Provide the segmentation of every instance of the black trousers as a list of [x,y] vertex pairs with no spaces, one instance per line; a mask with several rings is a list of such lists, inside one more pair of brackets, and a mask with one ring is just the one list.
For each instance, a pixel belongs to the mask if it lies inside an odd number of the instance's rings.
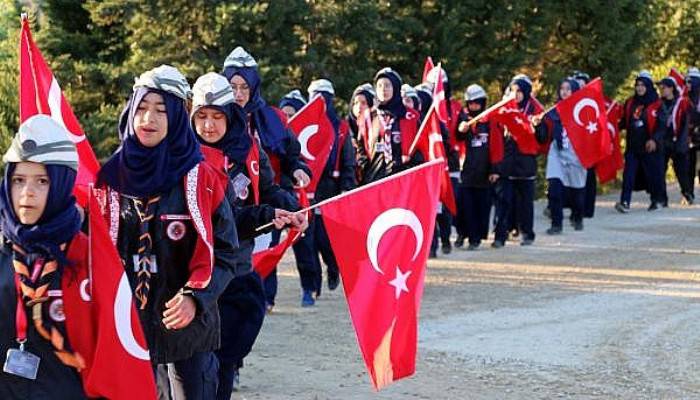
[[585,189],[585,195],[583,213],[583,218],[593,218],[595,213],[595,207],[597,192],[597,179],[596,174],[595,167],[587,169],[587,177]]
[[494,239],[505,242],[509,230],[511,226],[511,213],[513,209],[517,209],[517,228],[520,230],[523,240],[535,240],[535,234],[533,229],[534,223],[534,192],[535,184],[534,179],[516,179],[500,178],[495,187],[495,194],[497,201],[497,221]]
[[466,187],[464,191],[463,201],[462,205],[466,208],[464,225],[466,228],[467,236],[470,244],[478,245],[482,240],[487,238],[489,230],[490,214],[492,203],[492,199],[491,188],[470,187]]
[[207,400],[214,399],[216,395],[218,383],[218,362],[213,352],[202,352],[195,354],[190,358],[172,363],[164,364],[160,364],[156,366],[156,382],[158,390],[158,400]]
[[572,212],[572,219],[577,222],[582,221],[584,212],[585,192],[585,188],[574,188],[564,187],[560,179],[549,179],[548,198],[551,214],[552,222],[552,226],[561,228],[563,225],[563,208],[565,202],[571,206]]
[[327,267],[327,272],[329,277],[337,277],[339,273],[338,266],[323,220],[322,215],[315,215],[315,227],[313,235],[314,243],[314,251],[313,255],[316,266],[314,270],[315,272],[315,280],[316,292],[320,295],[323,284],[321,258]]
[[[665,179],[665,175],[670,160],[672,162],[672,166],[677,180],[681,189],[681,192],[684,197],[691,197],[693,189],[691,179],[689,173],[689,156],[688,152],[672,152],[668,151],[665,155],[662,173],[663,173]],[[666,181],[664,178],[663,181],[662,194],[664,202],[668,202],[668,199],[666,185]]]

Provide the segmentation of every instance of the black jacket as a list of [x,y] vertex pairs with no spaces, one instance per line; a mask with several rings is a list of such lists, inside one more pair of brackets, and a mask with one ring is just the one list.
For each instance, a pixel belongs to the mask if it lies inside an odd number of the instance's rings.
[[[486,188],[490,187],[489,175],[496,172],[496,166],[491,164],[490,145],[490,124],[487,122],[479,122],[469,128],[468,132],[463,132],[457,131],[456,135],[457,141],[465,141],[467,149],[466,157],[462,167],[461,176],[462,184],[466,187]],[[459,119],[460,124],[469,120],[468,114],[464,112],[460,112]]]
[[[182,185],[177,185],[162,195],[149,228],[153,242],[153,253],[156,257],[158,271],[151,276],[148,302],[145,310],[139,310],[139,315],[149,347],[152,362],[157,365],[186,359],[198,352],[212,351],[219,347],[220,335],[220,323],[217,305],[218,297],[232,278],[236,262],[236,249],[238,242],[233,213],[228,201],[222,201],[212,215],[214,255],[214,267],[210,283],[205,289],[195,290],[193,296],[198,310],[193,321],[183,329],[174,330],[166,329],[162,321],[165,305],[187,282],[189,275],[189,265],[197,239],[197,234],[192,220],[186,218],[189,214],[184,197],[184,191]],[[120,202],[120,220],[117,247],[131,285],[134,290],[137,282],[133,257],[137,252],[140,222],[132,200],[122,196]],[[168,232],[170,225],[178,222],[184,224],[184,236],[174,240]]]

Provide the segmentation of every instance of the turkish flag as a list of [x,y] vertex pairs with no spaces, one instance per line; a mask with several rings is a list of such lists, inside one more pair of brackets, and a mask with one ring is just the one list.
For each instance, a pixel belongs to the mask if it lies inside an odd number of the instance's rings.
[[611,138],[611,154],[605,158],[596,165],[596,172],[600,183],[603,184],[613,180],[617,177],[617,172],[623,169],[624,165],[624,159],[622,154],[619,127],[619,123],[622,117],[623,109],[619,103],[613,101],[607,106],[608,124],[608,128]]
[[251,147],[248,153],[246,160],[247,169],[249,173],[250,178],[254,196],[254,205],[260,205],[259,184],[260,173],[259,154],[259,145],[257,140],[258,139],[251,135]]
[[47,65],[32,38],[28,20],[23,17],[21,25],[20,43],[19,76],[20,124],[30,117],[39,114],[49,115],[69,132],[71,140],[76,144],[79,160],[79,164],[74,192],[79,203],[83,207],[87,206],[89,185],[95,182],[95,178],[99,169],[99,164],[89,143],[81,127],[52,72]]
[[524,154],[535,155],[539,152],[539,144],[536,139],[534,131],[527,115],[520,109],[516,100],[514,98],[502,106],[487,115],[490,119],[502,124],[507,128],[514,140],[520,152]]
[[96,197],[92,195],[89,200],[89,242],[91,258],[91,278],[88,292],[92,306],[92,329],[96,340],[90,346],[93,352],[92,362],[81,373],[84,388],[88,397],[100,397],[112,399],[137,400],[155,399],[157,394],[153,371],[143,332],[133,302],[132,290],[116,249],[111,240]]
[[581,163],[584,168],[590,168],[611,153],[611,142],[608,125],[602,81],[599,77],[565,99],[556,104],[556,109],[560,116],[562,124]]
[[300,143],[302,156],[311,170],[312,174],[311,181],[307,188],[310,193],[313,193],[322,175],[332,148],[335,138],[334,129],[326,114],[326,105],[323,96],[316,96],[289,120],[288,126],[293,131]]
[[683,74],[675,68],[671,68],[669,72],[669,76],[678,84],[679,88],[680,95],[684,97],[687,96],[688,92],[688,88],[686,82],[686,80]]
[[378,390],[401,378],[412,375],[415,371],[417,343],[417,322],[423,288],[426,262],[435,222],[439,180],[444,170],[444,160],[426,163],[346,193],[321,204],[321,210],[330,241],[337,258],[350,313],[360,348],[374,388]]
[[[254,269],[260,276],[263,280],[272,272],[286,252],[288,248],[295,244],[302,236],[303,232],[293,228],[289,228],[286,237],[275,246],[254,252],[252,256],[252,262]],[[300,207],[304,209],[309,207],[309,201],[304,189],[296,189]],[[307,217],[311,217],[309,212]]]
[[440,62],[437,67],[438,71],[435,85],[433,91],[433,101],[440,121],[447,124],[449,119],[448,106],[445,92],[443,79],[444,79]]
[[430,72],[434,67],[434,64],[432,59],[429,55],[425,60],[422,77],[422,82],[427,82],[427,77]]
[[[441,123],[437,115],[435,108],[431,107],[421,126],[421,128],[417,135],[417,140],[416,149],[420,150],[423,155],[426,156],[428,161],[436,160],[441,158],[447,161],[446,149],[445,151],[441,129]],[[440,177],[440,200],[448,209],[453,215],[456,215],[456,205],[453,188],[449,174],[449,167],[445,165],[444,173]]]

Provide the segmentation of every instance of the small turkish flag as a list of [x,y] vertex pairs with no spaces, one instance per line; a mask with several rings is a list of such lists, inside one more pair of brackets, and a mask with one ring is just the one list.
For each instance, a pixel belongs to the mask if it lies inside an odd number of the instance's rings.
[[[435,108],[431,107],[417,135],[417,141],[416,148],[426,157],[428,161],[436,160],[441,158],[447,160],[446,152],[441,131],[441,123],[437,115]],[[445,165],[444,173],[440,177],[440,200],[448,209],[453,215],[456,215],[457,209],[452,185],[449,173],[449,168]]]
[[562,124],[581,163],[584,168],[590,168],[611,153],[610,138],[602,82],[601,78],[596,78],[584,87],[558,103],[556,107],[561,119]]
[[427,77],[430,72],[434,67],[434,64],[432,59],[429,55],[425,60],[424,67],[422,77],[422,82],[426,82],[428,81]]
[[618,171],[623,169],[624,165],[624,159],[622,154],[619,128],[619,123],[622,117],[623,109],[619,103],[613,101],[608,103],[607,111],[608,119],[608,128],[611,138],[611,147],[612,153],[597,164],[596,165],[596,173],[601,184],[603,184],[615,179]]
[[449,119],[448,110],[448,106],[445,92],[443,79],[444,79],[443,73],[443,69],[441,68],[441,64],[440,62],[436,68],[438,68],[436,80],[433,92],[433,101],[435,105],[437,112],[440,121],[447,124]]
[[332,148],[335,138],[334,129],[326,114],[326,105],[323,96],[316,96],[289,120],[288,127],[293,131],[300,143],[301,147],[301,154],[312,172],[311,182],[306,188],[309,193],[313,193],[322,175]]
[[44,60],[41,53],[34,43],[28,21],[24,16],[21,23],[19,71],[19,79],[20,123],[37,114],[43,114],[50,115],[53,119],[66,128],[72,141],[76,144],[79,161],[78,171],[74,191],[79,204],[84,207],[87,205],[89,185],[94,183],[99,168],[99,164],[90,145],[79,123],[61,90],[58,82]]
[[417,322],[423,288],[426,261],[435,222],[439,179],[444,170],[444,160],[426,163],[348,192],[321,205],[323,218],[332,247],[336,255],[351,316],[360,348],[374,388],[378,390],[401,378],[412,375],[415,371],[417,340]]
[[489,114],[489,118],[505,126],[513,138],[520,152],[524,154],[535,155],[539,152],[539,144],[536,139],[534,130],[526,114],[520,110],[516,100],[512,99],[504,105],[495,110]]
[[679,93],[683,97],[687,95],[688,89],[684,75],[675,68],[671,68],[669,72],[669,76],[675,81],[678,86]]

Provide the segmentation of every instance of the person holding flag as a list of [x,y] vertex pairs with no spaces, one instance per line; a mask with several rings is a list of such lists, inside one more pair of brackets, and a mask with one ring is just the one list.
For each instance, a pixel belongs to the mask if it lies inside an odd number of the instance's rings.
[[83,325],[78,321],[90,319],[89,315],[78,315],[84,308],[79,288],[88,271],[88,240],[86,235],[80,232],[81,218],[72,192],[78,170],[78,155],[67,131],[49,116],[39,114],[25,120],[4,156],[5,170],[0,190],[0,228],[3,240],[0,248],[0,364],[4,365],[0,378],[0,399],[87,399],[79,372],[85,370],[93,355],[84,350],[90,348],[83,328],[92,329],[91,324]]
[[404,83],[401,87],[401,93],[402,99],[404,106],[410,109],[417,111],[421,110],[421,102],[416,90],[410,85]]
[[281,229],[288,223],[299,228],[305,223],[304,214],[293,214],[299,207],[296,199],[273,182],[273,173],[266,155],[248,134],[242,109],[234,101],[233,90],[224,76],[211,72],[200,77],[193,86],[191,122],[197,134],[205,160],[226,174],[227,198],[233,211],[245,210],[236,214],[236,224],[239,235],[239,246],[236,265],[233,271],[234,277],[219,298],[218,305],[221,322],[221,347],[215,352],[219,362],[217,399],[229,399],[232,391],[239,386],[239,372],[245,357],[250,352],[262,326],[265,313],[265,294],[261,278],[253,269],[252,261],[253,243],[252,236],[266,233],[265,229],[255,233],[253,229],[273,220],[275,229]]
[[[315,191],[313,202],[319,202],[353,189],[357,186],[355,178],[355,152],[349,132],[349,124],[338,117],[333,103],[335,92],[332,82],[326,79],[319,79],[311,82],[308,88],[309,100],[319,96],[323,97],[326,107],[326,114],[333,128],[334,140],[329,157]],[[322,272],[320,255],[327,268],[327,281],[329,290],[335,290],[338,286],[340,281],[337,261],[330,243],[319,207],[315,211],[314,225],[312,234],[307,234],[301,241],[312,240],[313,257],[318,266],[316,280],[316,297],[320,296],[322,284]]]
[[[495,237],[492,247],[499,248],[504,246],[511,227],[518,229],[522,237],[520,245],[530,245],[535,241],[534,224],[534,200],[535,182],[537,170],[537,149],[526,148],[516,140],[514,135],[506,128],[504,135],[504,157],[500,168],[501,174],[495,186],[496,208],[496,218]],[[519,110],[529,119],[544,111],[542,106],[532,94],[532,82],[528,76],[519,74],[512,79],[506,91],[506,95],[514,94]]]
[[294,89],[286,94],[279,102],[279,107],[286,116],[288,120],[293,116],[307,104],[306,100],[303,96],[300,90]]
[[[222,74],[228,79],[234,92],[235,102],[243,109],[246,116],[249,134],[258,140],[269,157],[275,175],[275,181],[285,190],[294,195],[294,186],[305,188],[311,181],[311,172],[309,168],[301,157],[301,146],[298,140],[287,128],[283,113],[268,105],[262,96],[261,87],[261,78],[259,74],[257,61],[244,49],[238,46],[229,54],[224,62]],[[275,268],[264,281],[268,307],[274,306],[277,289],[277,272]],[[313,275],[314,267],[311,259],[297,259],[297,267],[303,275]],[[279,232],[273,232],[273,239],[271,244],[275,245],[279,240]]]
[[472,84],[465,91],[466,108],[459,116],[459,121],[457,139],[465,142],[467,149],[465,161],[461,171],[462,194],[459,198],[458,211],[459,226],[463,227],[461,234],[468,238],[468,245],[467,250],[472,251],[478,249],[482,240],[488,237],[490,213],[492,202],[492,185],[496,183],[500,177],[500,164],[503,158],[503,130],[500,124],[486,116],[473,125],[468,126],[468,122],[486,109],[487,97],[485,90],[477,84]]
[[[596,166],[588,168],[585,190],[583,217],[586,218],[593,218],[595,213],[595,205],[597,194],[597,187],[598,183],[596,173]],[[590,74],[580,71],[574,71],[572,77],[578,84],[580,88],[581,88],[588,84],[591,80]],[[606,103],[610,102],[606,97]]]
[[213,352],[220,345],[220,321],[217,301],[231,279],[235,270],[238,242],[234,217],[218,171],[203,161],[200,146],[190,125],[186,104],[192,92],[185,78],[176,68],[164,65],[141,74],[136,80],[132,94],[120,118],[119,125],[121,145],[100,170],[97,183],[110,233],[117,249],[136,299],[139,319],[144,330],[152,362],[157,370],[158,391],[163,397],[172,394],[179,399],[210,399],[215,397],[217,384],[217,361]]
[[355,88],[349,102],[349,111],[347,119],[348,125],[354,148],[356,149],[356,180],[359,184],[363,181],[362,172],[367,166],[369,160],[366,155],[370,154],[369,146],[369,141],[371,129],[371,111],[374,105],[376,94],[371,83],[365,83]]
[[387,66],[376,73],[374,81],[377,99],[377,103],[372,111],[370,128],[366,135],[366,142],[357,148],[361,158],[366,160],[361,172],[362,178],[361,184],[367,184],[407,168],[422,163],[424,158],[419,151],[409,157],[409,151],[418,130],[419,116],[416,111],[408,109],[404,106],[400,92],[402,81],[398,73]]
[[[662,150],[664,154],[664,158],[661,172],[664,177],[670,160],[673,160],[673,168],[680,187],[684,204],[693,204],[692,188],[688,171],[689,158],[688,157],[690,140],[688,134],[688,116],[689,102],[682,94],[682,86],[685,82],[678,82],[674,76],[668,76],[659,81],[661,93],[661,104],[658,110],[657,119],[657,128],[662,139]],[[665,179],[662,179],[662,200],[664,205],[668,205],[668,199]]]
[[695,182],[700,166],[698,163],[698,154],[700,151],[700,69],[693,67],[688,70],[686,78],[687,82],[689,107],[688,112],[688,128],[690,139],[689,164],[690,196],[694,201],[694,190]]
[[[537,115],[533,119],[533,123],[536,127],[539,142],[551,142],[547,158],[546,177],[548,181],[548,194],[549,208],[551,212],[551,226],[546,232],[550,235],[557,235],[563,232],[563,209],[566,198],[570,199],[574,229],[578,231],[583,230],[583,217],[587,171],[582,165],[568,136],[567,131],[563,126],[559,113],[556,109],[552,109],[541,118]],[[561,83],[558,90],[558,100],[561,101],[566,99],[579,89],[579,84],[574,78],[566,78]]]
[[650,202],[649,211],[656,210],[663,202],[663,154],[659,147],[662,141],[661,132],[657,130],[657,113],[660,106],[660,101],[650,73],[644,69],[636,76],[634,89],[636,93],[625,102],[623,115],[620,128],[626,130],[626,139],[625,160],[623,174],[623,184],[619,202],[615,204],[615,209],[621,213],[629,213],[632,190],[641,182],[635,182],[638,177],[638,169],[640,169],[645,180],[645,185],[650,195]]

